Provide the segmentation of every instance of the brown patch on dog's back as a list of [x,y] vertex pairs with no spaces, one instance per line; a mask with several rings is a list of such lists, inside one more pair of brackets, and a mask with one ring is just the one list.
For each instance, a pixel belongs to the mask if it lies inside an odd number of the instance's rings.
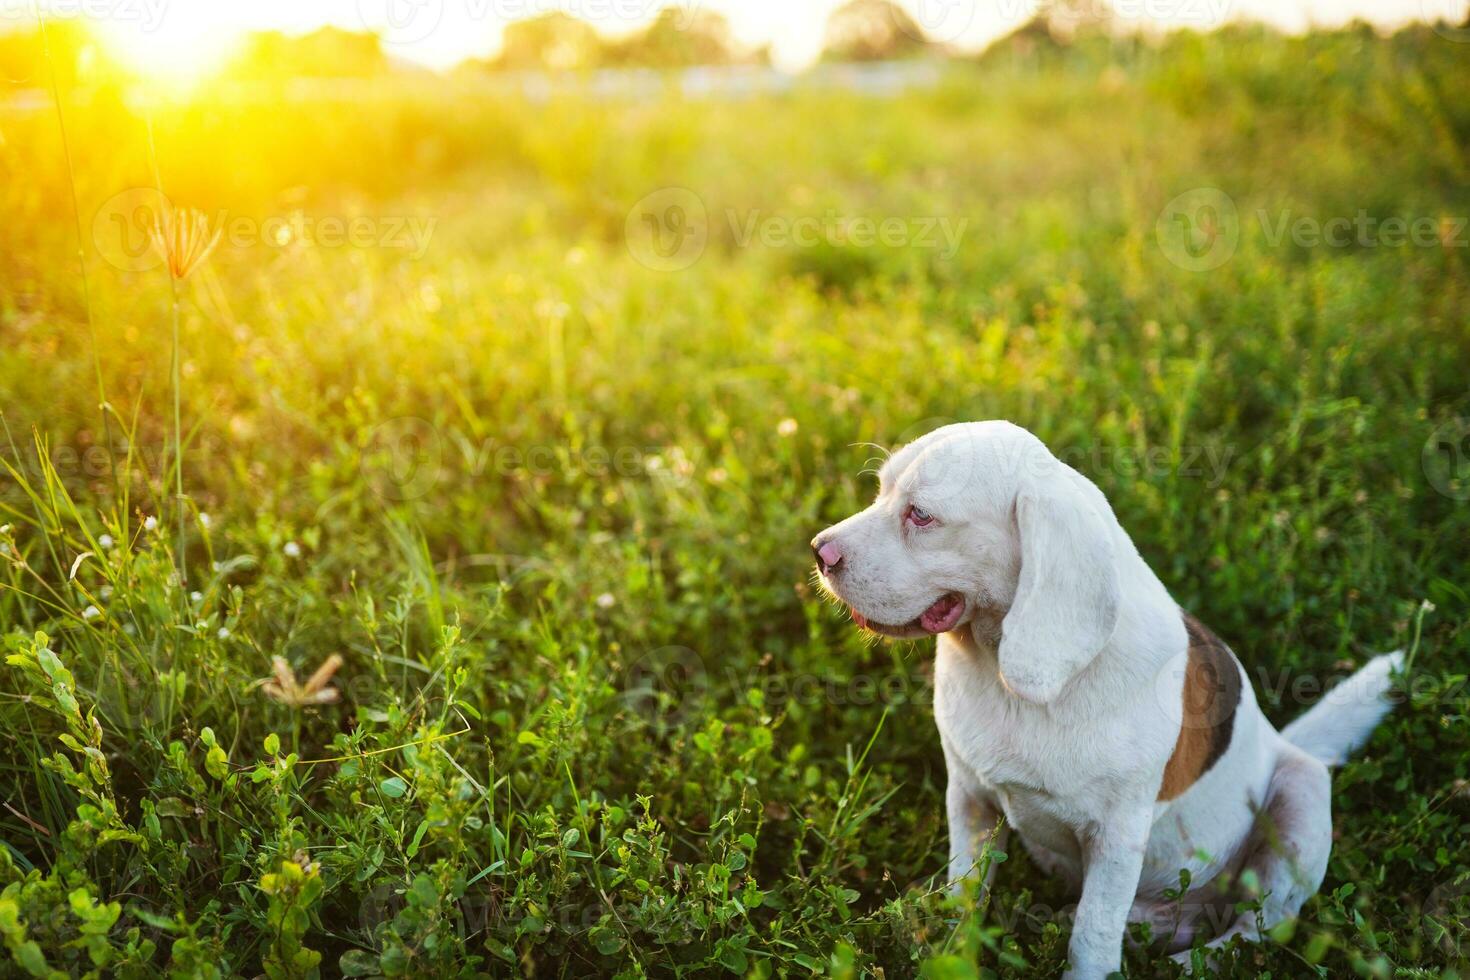
[[1213,766],[1229,747],[1241,693],[1241,680],[1238,665],[1229,648],[1191,615],[1183,613],[1189,643],[1186,672],[1182,695],[1183,712],[1180,730],[1173,752],[1166,766],[1157,799],[1168,800],[1181,794]]

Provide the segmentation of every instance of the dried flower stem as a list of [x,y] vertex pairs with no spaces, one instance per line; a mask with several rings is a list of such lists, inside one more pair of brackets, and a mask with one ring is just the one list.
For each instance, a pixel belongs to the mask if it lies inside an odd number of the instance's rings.
[[173,394],[175,503],[178,531],[178,570],[181,596],[187,589],[187,576],[185,520],[185,499],[182,480],[183,453],[181,415],[181,320],[178,282],[206,259],[219,240],[220,232],[210,235],[207,218],[198,211],[173,209],[163,191],[151,117],[147,121],[150,155],[163,211],[156,216],[152,233],[153,243],[164,259],[169,275],[172,321],[172,356],[171,370]]

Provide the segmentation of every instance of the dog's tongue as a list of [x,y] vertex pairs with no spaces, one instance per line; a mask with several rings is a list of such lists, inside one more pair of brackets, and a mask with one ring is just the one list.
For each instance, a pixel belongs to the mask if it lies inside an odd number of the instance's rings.
[[963,612],[963,600],[959,595],[949,594],[939,599],[920,615],[919,624],[923,629],[932,634],[944,633],[953,628]]

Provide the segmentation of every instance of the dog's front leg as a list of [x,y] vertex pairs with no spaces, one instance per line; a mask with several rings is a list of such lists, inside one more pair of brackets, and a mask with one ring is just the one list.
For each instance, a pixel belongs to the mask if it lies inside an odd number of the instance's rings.
[[[963,881],[975,871],[984,847],[995,835],[999,817],[998,810],[989,799],[967,787],[951,768],[946,794],[946,806],[950,840],[948,878],[951,890],[957,894],[963,886]],[[988,889],[997,865],[992,861],[987,867],[981,886],[981,893]],[[1003,846],[1004,836],[996,842]]]
[[1129,912],[1137,891],[1152,819],[1152,805],[1135,805],[1123,808],[1083,836],[1084,880],[1069,947],[1070,969],[1064,976],[1070,980],[1100,980],[1121,969],[1122,947]]

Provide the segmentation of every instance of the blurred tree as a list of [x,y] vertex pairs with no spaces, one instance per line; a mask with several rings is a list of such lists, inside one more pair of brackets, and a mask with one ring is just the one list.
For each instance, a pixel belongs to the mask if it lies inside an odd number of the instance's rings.
[[61,88],[109,83],[120,80],[123,71],[83,21],[74,18],[48,18],[45,44],[39,27],[0,32],[0,81],[22,88],[49,88],[51,81],[45,58],[48,44],[57,82]]
[[596,67],[601,61],[602,41],[594,29],[584,21],[562,12],[554,12],[508,24],[504,29],[502,53],[495,63],[501,67],[517,69],[541,68],[563,70]]
[[1138,33],[1124,29],[1115,16],[1111,0],[1054,0],[1009,34],[999,39],[978,55],[977,60],[982,64],[993,65],[1005,60],[1028,70],[1037,70],[1066,58],[1074,65],[1088,63],[1100,68],[1138,49],[1142,41]]
[[282,80],[301,77],[333,77],[356,78],[372,77],[386,72],[389,64],[376,35],[327,27],[308,34],[293,37],[279,32],[260,32],[250,35],[231,66],[230,73],[236,77],[264,80]]
[[929,52],[933,47],[919,26],[906,11],[890,0],[851,0],[833,12],[826,24],[822,59],[830,61],[875,61],[919,56]]
[[691,8],[666,7],[648,28],[629,37],[608,42],[605,47],[607,63],[626,66],[681,67],[700,65],[724,65],[763,61],[767,53],[763,50],[752,54],[741,51],[734,39],[727,18],[716,12]]
[[1081,34],[1101,34],[1113,31],[1117,26],[1112,6],[1109,0],[1053,0],[1037,18],[1045,21],[1051,37],[1067,41]]

